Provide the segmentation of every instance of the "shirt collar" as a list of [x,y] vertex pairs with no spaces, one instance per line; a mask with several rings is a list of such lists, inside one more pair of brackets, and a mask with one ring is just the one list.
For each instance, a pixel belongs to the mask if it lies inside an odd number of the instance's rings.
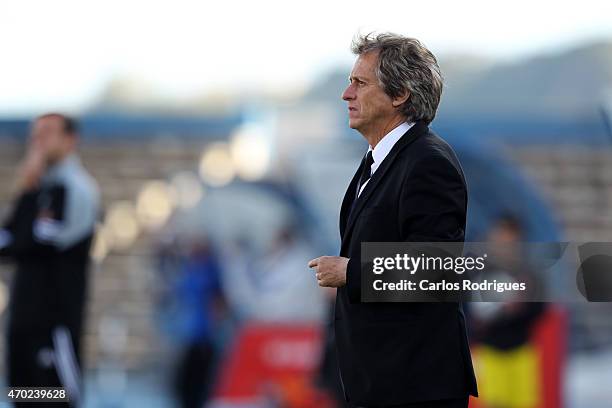
[[374,162],[371,167],[371,175],[375,172],[397,142],[415,123],[403,122],[384,136],[377,144],[373,150],[371,145],[367,151],[372,151],[372,155]]

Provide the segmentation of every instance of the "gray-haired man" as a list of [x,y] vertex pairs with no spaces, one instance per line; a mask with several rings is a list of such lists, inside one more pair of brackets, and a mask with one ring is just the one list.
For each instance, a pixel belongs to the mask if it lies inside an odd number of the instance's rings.
[[459,303],[361,303],[361,242],[409,242],[464,241],[467,206],[467,189],[462,169],[451,147],[427,128],[435,116],[442,92],[442,77],[434,55],[416,40],[393,34],[361,36],[354,41],[353,51],[358,57],[349,78],[350,82],[342,97],[348,104],[349,126],[362,134],[370,147],[349,185],[342,204],[340,217],[341,249],[339,257],[323,256],[310,261],[309,266],[315,269],[318,285],[337,288],[335,315],[335,333],[341,377],[348,405],[354,407],[466,408],[469,394],[476,395],[476,384],[469,351],[463,312]]

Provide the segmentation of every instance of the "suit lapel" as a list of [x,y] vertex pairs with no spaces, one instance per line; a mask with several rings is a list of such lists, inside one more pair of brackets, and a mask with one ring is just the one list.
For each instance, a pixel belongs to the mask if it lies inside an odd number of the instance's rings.
[[347,221],[353,201],[355,198],[356,191],[362,169],[365,164],[365,156],[364,156],[345,193],[341,207],[340,216],[340,236],[343,237],[344,233],[347,223]]
[[[347,197],[350,198],[351,192],[355,193],[357,183],[363,162],[353,179],[345,197],[343,202],[342,209],[348,218],[344,230],[341,229],[342,244],[344,244],[345,239],[349,234],[359,214],[363,209],[368,200],[392,165],[399,153],[413,142],[420,136],[428,131],[427,125],[419,121],[414,124],[396,143],[381,164],[377,170],[372,176],[358,198],[352,211],[347,215],[345,206],[347,201]],[[348,209],[350,209],[350,199],[349,202]]]

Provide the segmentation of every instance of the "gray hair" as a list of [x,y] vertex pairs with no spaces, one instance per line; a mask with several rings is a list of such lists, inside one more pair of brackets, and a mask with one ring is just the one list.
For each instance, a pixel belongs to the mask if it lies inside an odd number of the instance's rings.
[[443,86],[443,78],[435,56],[416,39],[407,37],[392,33],[383,33],[375,35],[371,33],[366,35],[359,35],[353,39],[351,49],[354,54],[361,55],[373,51],[378,51],[378,65],[376,69],[376,75],[382,88],[387,95],[393,98],[403,95],[406,91],[410,93],[408,100],[399,108],[401,113],[410,121],[422,120],[429,124],[434,118],[441,98]]

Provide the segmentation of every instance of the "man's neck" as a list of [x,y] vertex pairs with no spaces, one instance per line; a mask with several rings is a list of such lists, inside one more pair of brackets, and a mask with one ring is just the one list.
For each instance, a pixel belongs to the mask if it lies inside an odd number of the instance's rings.
[[362,134],[372,148],[373,149],[385,136],[402,123],[406,121],[406,118],[399,116],[395,116],[380,126],[376,129],[371,131],[363,132]]
[[47,161],[47,167],[46,165],[47,170],[58,166],[62,163],[66,161],[68,158],[72,156],[74,152],[73,151],[69,151],[63,155],[55,159],[56,160]]

